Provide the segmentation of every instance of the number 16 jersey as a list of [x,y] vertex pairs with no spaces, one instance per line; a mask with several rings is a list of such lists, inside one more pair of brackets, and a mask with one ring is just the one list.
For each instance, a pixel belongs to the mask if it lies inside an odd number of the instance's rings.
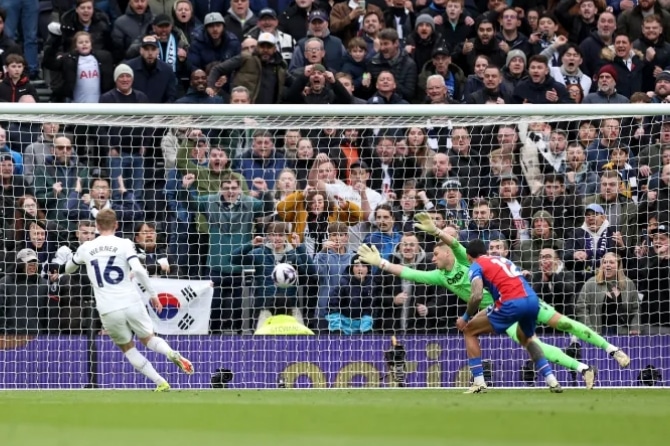
[[489,290],[493,297],[496,307],[500,307],[504,303],[511,300],[520,299],[530,296],[535,296],[535,292],[525,279],[514,263],[507,259],[502,257],[485,255],[478,258],[470,265],[469,275],[470,283],[477,278],[482,279],[485,288]]
[[97,310],[101,315],[132,306],[143,301],[131,279],[131,270],[130,261],[135,261],[139,263],[133,242],[129,240],[110,235],[105,235],[84,243],[77,250],[72,259],[73,263],[81,266],[86,265],[87,274],[93,287]]

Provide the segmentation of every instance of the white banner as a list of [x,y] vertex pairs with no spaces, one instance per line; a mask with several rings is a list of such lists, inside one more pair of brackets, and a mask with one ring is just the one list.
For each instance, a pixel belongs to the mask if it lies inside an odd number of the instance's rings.
[[203,281],[151,278],[151,282],[163,307],[162,311],[158,313],[149,304],[149,296],[143,292],[142,287],[135,281],[136,285],[143,296],[153,322],[155,333],[165,335],[208,335],[213,289],[210,281]]

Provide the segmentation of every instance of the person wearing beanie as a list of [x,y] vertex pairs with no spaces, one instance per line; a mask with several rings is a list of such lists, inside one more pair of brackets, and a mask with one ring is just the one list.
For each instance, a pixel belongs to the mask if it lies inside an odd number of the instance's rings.
[[662,103],[670,101],[668,97],[670,94],[670,70],[665,70],[658,74],[655,80],[654,95],[652,99],[652,103]]
[[526,68],[527,62],[526,54],[524,54],[521,50],[515,49],[507,53],[506,66],[500,71],[502,72],[504,89],[511,92],[515,89],[519,82],[528,78],[528,73]]
[[629,99],[621,94],[618,94],[616,89],[618,76],[617,74],[617,70],[612,64],[608,64],[601,67],[597,74],[597,81],[598,89],[596,92],[590,93],[584,98],[583,103],[586,104],[622,104],[629,103]]
[[442,34],[436,28],[433,17],[428,14],[421,14],[416,19],[414,31],[407,37],[406,41],[405,50],[414,60],[418,69],[421,70],[432,58],[433,51],[438,48],[446,46]]
[[113,77],[116,87],[101,95],[99,103],[148,103],[148,97],[141,91],[133,89],[134,73],[131,67],[125,64],[120,64],[114,69]]

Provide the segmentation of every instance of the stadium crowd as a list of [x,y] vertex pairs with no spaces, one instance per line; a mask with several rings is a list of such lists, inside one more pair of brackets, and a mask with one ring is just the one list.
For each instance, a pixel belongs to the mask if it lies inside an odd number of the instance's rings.
[[[389,261],[425,270],[432,269],[433,237],[413,231],[413,214],[428,211],[441,228],[452,227],[463,243],[479,238],[487,242],[491,254],[507,256],[517,263],[541,298],[603,334],[670,334],[670,119],[648,116],[571,122],[533,122],[464,128],[454,125],[358,130],[339,123],[336,128],[268,130],[251,119],[248,130],[98,126],[7,122],[0,130],[0,203],[2,242],[0,269],[0,330],[6,333],[80,333],[96,326],[90,284],[85,273],[63,274],[61,266],[78,245],[95,237],[95,217],[100,209],[113,208],[122,223],[118,231],[133,240],[152,277],[210,278],[215,284],[211,332],[241,332],[243,291],[249,285],[253,298],[253,324],[273,312],[291,312],[319,333],[450,333],[463,307],[448,291],[409,282],[357,263],[354,252],[361,243],[374,244]],[[4,67],[0,101],[29,103],[39,100],[35,83],[48,84],[53,102],[80,103],[272,104],[439,104],[666,103],[670,92],[670,3],[666,0],[510,0],[357,0],[324,2],[313,0],[103,0],[0,0],[0,55]],[[296,265],[301,286],[277,290],[269,276],[279,261]]]

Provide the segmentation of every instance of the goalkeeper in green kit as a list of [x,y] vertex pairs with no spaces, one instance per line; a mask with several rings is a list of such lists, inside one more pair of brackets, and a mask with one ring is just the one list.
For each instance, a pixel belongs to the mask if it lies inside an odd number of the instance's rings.
[[[428,213],[420,213],[415,216],[415,228],[439,237],[441,241],[434,249],[433,262],[438,269],[430,271],[421,271],[391,263],[382,258],[374,246],[361,245],[358,250],[359,261],[367,263],[406,280],[444,287],[466,302],[470,299],[471,287],[468,276],[470,264],[467,259],[466,250],[455,237],[437,228]],[[584,325],[561,314],[546,302],[542,302],[537,322],[571,334],[595,346],[607,351],[622,367],[627,367],[631,360],[624,352],[608,343],[605,339]],[[591,389],[595,382],[595,373],[594,369],[570,357],[557,347],[540,342],[536,339],[545,356],[549,361],[581,373],[587,389]],[[480,309],[484,309],[493,303],[492,295],[485,290]],[[516,324],[507,329],[507,333],[517,344]]]

